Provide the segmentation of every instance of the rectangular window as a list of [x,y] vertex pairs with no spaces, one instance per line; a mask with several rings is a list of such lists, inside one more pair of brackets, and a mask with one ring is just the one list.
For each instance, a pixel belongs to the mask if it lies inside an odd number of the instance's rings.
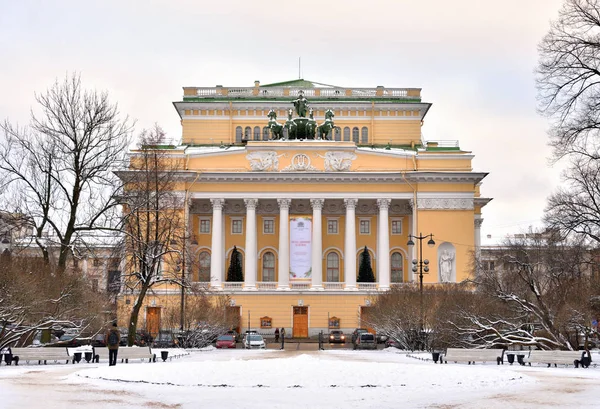
[[327,223],[327,234],[338,234],[338,220],[336,219],[328,219]]
[[211,220],[207,218],[202,218],[204,219],[200,219],[200,234],[210,234],[211,230]]
[[370,220],[367,220],[364,219],[360,220],[360,234],[365,235],[369,235],[370,233]]
[[93,261],[93,266],[95,267],[99,267],[101,264],[100,259],[94,258]]
[[393,219],[391,223],[391,234],[396,235],[401,235],[402,233],[402,220],[400,219]]
[[263,234],[274,234],[274,220],[272,219],[263,219]]
[[234,234],[242,234],[243,232],[243,228],[242,226],[243,220],[239,219],[233,219],[232,222],[231,233]]

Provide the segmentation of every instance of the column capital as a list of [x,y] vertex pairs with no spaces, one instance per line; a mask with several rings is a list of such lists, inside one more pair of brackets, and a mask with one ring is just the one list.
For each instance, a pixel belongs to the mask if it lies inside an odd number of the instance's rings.
[[343,200],[347,209],[355,209],[357,204],[358,200],[354,198],[348,198]]
[[324,203],[324,199],[311,199],[310,201],[311,205],[314,210],[322,210]]
[[222,210],[224,205],[225,201],[224,199],[210,199],[213,209]]
[[481,228],[481,224],[482,225],[484,219],[482,218],[476,218],[474,221],[475,228]]
[[284,198],[282,199],[277,199],[278,204],[281,210],[282,209],[289,209],[291,205],[291,199]]
[[379,209],[383,209],[385,210],[389,209],[389,207],[391,203],[391,199],[377,199],[377,204],[379,208]]
[[258,203],[258,199],[244,199],[244,203],[245,203],[247,209],[252,210],[256,210],[257,205]]

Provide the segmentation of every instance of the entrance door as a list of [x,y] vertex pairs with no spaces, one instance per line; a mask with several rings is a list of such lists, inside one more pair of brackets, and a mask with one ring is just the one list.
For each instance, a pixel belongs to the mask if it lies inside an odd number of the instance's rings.
[[304,338],[308,337],[308,307],[293,307],[293,332],[292,336],[295,338]]
[[155,338],[158,334],[160,329],[160,318],[161,312],[160,314],[161,307],[146,307],[146,330],[151,336]]
[[226,314],[227,326],[235,330],[239,335],[241,330],[240,321],[241,307],[237,306],[230,306],[226,308]]
[[375,333],[372,327],[371,328],[370,309],[372,307],[361,306],[360,319],[359,327],[367,329],[370,333]]

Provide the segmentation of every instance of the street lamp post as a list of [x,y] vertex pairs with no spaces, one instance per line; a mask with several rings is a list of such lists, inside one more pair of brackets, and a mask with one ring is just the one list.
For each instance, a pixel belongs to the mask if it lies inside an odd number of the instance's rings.
[[421,232],[418,236],[410,235],[407,244],[409,246],[415,245],[414,239],[419,240],[419,258],[411,260],[413,265],[412,270],[414,273],[419,272],[420,309],[420,336],[423,347],[424,345],[423,339],[424,323],[423,289],[423,273],[429,273],[429,259],[423,259],[423,239],[430,238],[427,242],[428,247],[435,247],[435,242],[433,239],[433,234],[423,235]]

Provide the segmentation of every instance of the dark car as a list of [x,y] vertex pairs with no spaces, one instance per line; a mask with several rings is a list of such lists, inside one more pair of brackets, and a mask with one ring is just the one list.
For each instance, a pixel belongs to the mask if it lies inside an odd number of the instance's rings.
[[341,330],[331,330],[329,334],[329,342],[332,343],[345,343],[346,338],[344,334]]
[[352,334],[352,341],[353,345],[357,341],[359,334],[368,332],[368,330],[364,328],[358,328],[354,330]]
[[360,333],[354,343],[354,349],[369,349],[373,350],[377,349],[376,337],[373,334],[366,332]]
[[217,349],[228,348],[236,348],[236,341],[234,336],[229,334],[225,334],[218,337],[215,345]]
[[176,340],[172,332],[168,331],[160,331],[156,337],[153,341],[153,346],[156,348],[172,348],[177,347],[178,342]]

